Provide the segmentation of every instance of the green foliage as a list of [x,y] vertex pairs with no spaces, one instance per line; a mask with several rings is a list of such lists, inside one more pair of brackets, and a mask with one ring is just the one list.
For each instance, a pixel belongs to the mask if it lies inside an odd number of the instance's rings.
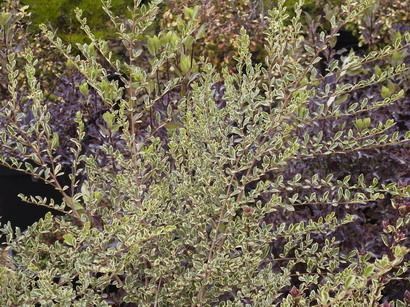
[[22,21],[27,15],[27,11],[23,8],[19,10],[15,9],[11,4],[10,7],[3,4],[0,8],[0,32],[1,36],[0,43],[0,82],[2,85],[5,81],[7,74],[5,67],[7,63],[7,59],[8,55],[12,53],[16,53],[20,52],[22,43],[26,37],[25,32],[23,29]]
[[[88,24],[96,36],[101,37],[109,36],[114,34],[110,30],[107,16],[104,11],[99,0],[78,0],[74,1],[70,0],[21,0],[22,5],[28,5],[32,15],[33,27],[37,30],[39,25],[44,23],[48,25],[52,28],[58,31],[59,36],[71,43],[82,43],[88,39],[86,35],[76,26],[76,18],[73,10],[77,7],[85,12]],[[127,13],[127,6],[132,5],[133,0],[112,0],[111,3],[112,10],[116,13]]]
[[373,47],[392,43],[397,38],[396,36],[401,34],[397,33],[401,27],[409,27],[410,11],[408,8],[408,1],[399,1],[375,0],[365,11],[362,18],[356,19],[356,23],[359,27],[361,31],[361,39],[363,44],[369,44]]
[[[163,17],[160,23],[162,28],[166,29],[175,26],[182,21],[190,18],[190,14],[196,16],[203,25],[203,35],[195,44],[196,50],[200,50],[198,54],[209,59],[219,71],[223,66],[227,66],[233,69],[235,64],[233,58],[236,49],[235,44],[241,28],[244,27],[254,40],[250,48],[257,55],[260,60],[263,56],[263,50],[262,45],[263,37],[262,33],[268,23],[264,20],[265,10],[263,3],[259,1],[239,0],[232,6],[232,2],[220,0],[210,1],[176,0],[165,1],[161,8],[161,12]],[[194,9],[196,13],[190,12],[187,8]]]
[[[395,124],[393,120],[377,123],[359,116],[373,110],[389,106],[404,97],[404,91],[387,86],[380,100],[362,100],[341,109],[341,104],[358,90],[391,80],[406,73],[407,67],[401,63],[376,75],[351,83],[347,77],[356,75],[368,62],[388,56],[401,49],[400,45],[359,57],[351,53],[329,67],[328,76],[338,79],[337,86],[315,86],[325,79],[317,75],[315,65],[320,59],[319,54],[331,41],[340,27],[362,14],[370,1],[348,2],[332,20],[330,33],[319,33],[316,50],[306,45],[301,18],[301,1],[294,6],[295,15],[288,20],[283,0],[269,12],[269,23],[264,34],[266,57],[263,63],[253,64],[248,33],[243,28],[237,36],[234,72],[225,66],[220,76],[213,65],[202,59],[195,60],[191,47],[196,41],[199,28],[194,9],[184,9],[189,19],[153,35],[147,31],[156,18],[160,1],[153,1],[152,5],[141,10],[134,7],[129,21],[118,19],[109,7],[109,1],[104,1],[103,6],[127,51],[127,61],[114,61],[105,39],[94,36],[78,8],[75,14],[90,42],[78,45],[81,56],[72,55],[70,47],[43,25],[42,30],[51,42],[87,80],[80,87],[81,92],[96,91],[110,110],[103,114],[105,135],[121,134],[121,146],[107,142],[86,156],[82,150],[86,124],[79,112],[76,119],[78,137],[72,139],[72,194],[57,182],[63,168],[57,150],[59,139],[50,127],[50,113],[36,74],[37,61],[30,49],[24,50],[25,74],[29,88],[25,95],[32,100],[30,125],[24,124],[25,111],[20,103],[15,53],[7,55],[8,87],[11,99],[1,101],[0,124],[0,164],[30,173],[54,186],[65,198],[61,205],[42,198],[26,197],[27,201],[66,212],[67,218],[60,220],[48,215],[23,233],[5,224],[3,231],[14,254],[15,269],[0,268],[0,305],[108,306],[128,302],[141,306],[372,306],[382,302],[381,291],[390,280],[402,278],[408,269],[408,246],[404,246],[403,235],[410,222],[409,210],[403,201],[410,196],[409,187],[391,183],[387,185],[365,180],[364,176],[336,178],[331,174],[291,173],[295,165],[316,157],[322,158],[406,143],[410,140],[410,134],[389,136],[386,132]],[[336,233],[352,224],[358,217],[347,207],[381,200],[387,194],[400,215],[394,224],[387,226],[382,240],[389,251],[379,256],[353,249],[344,253]],[[323,120],[345,118],[346,129],[331,130],[327,138],[321,133],[314,135],[307,133],[310,126]],[[108,81],[101,57],[118,72],[127,72],[125,99],[117,84]],[[168,108],[165,119],[159,114],[152,115],[154,104],[170,93],[177,93],[175,109]],[[298,220],[300,208],[324,206],[336,209],[316,219]],[[147,70],[135,65],[141,55],[138,47],[146,42],[151,55]],[[223,107],[215,102],[214,86],[222,78],[226,89]],[[135,131],[149,116],[157,116],[157,126],[147,128],[144,138]],[[51,243],[44,240],[44,235],[59,234]],[[160,137],[158,130],[168,126],[166,137]],[[35,165],[21,163],[21,158],[29,158]],[[294,31],[283,31],[290,22]],[[101,163],[103,157],[109,157],[110,163]],[[78,179],[84,169],[87,177]],[[313,192],[309,194],[298,192],[305,189]],[[408,47],[410,38],[407,34],[405,43]],[[307,108],[314,101],[314,110]],[[119,109],[113,108],[119,99]]]

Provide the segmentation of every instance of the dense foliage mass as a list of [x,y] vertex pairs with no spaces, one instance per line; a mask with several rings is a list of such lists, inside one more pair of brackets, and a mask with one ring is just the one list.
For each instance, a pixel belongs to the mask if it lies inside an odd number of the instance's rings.
[[[323,5],[323,12],[303,15],[304,2],[298,0],[290,10],[282,0],[268,10],[261,0],[259,8],[241,0],[238,14],[225,2],[219,6],[203,0],[203,6],[178,7],[172,3],[192,2],[154,0],[147,6],[136,0],[125,15],[117,16],[119,2],[103,1],[99,14],[104,10],[115,38],[94,34],[80,7],[74,13],[86,38],[73,47],[42,24],[40,36],[30,42],[25,29],[30,20],[25,7],[7,6],[0,14],[1,46],[0,164],[29,174],[53,186],[63,197],[62,203],[32,195],[20,195],[26,202],[59,211],[61,216],[49,214],[23,232],[8,223],[1,228],[11,265],[0,267],[0,306],[404,306],[410,302],[409,245],[410,202],[409,171],[409,69],[410,34],[398,22],[387,35],[379,36],[365,17],[376,13],[383,1],[347,1],[334,7]],[[45,73],[45,53],[59,53],[58,67]],[[352,36],[351,44],[344,45],[340,39],[349,28],[362,33],[362,39]],[[228,58],[218,58],[216,47],[228,51]],[[261,18],[261,33],[249,20]],[[206,20],[206,11],[215,13],[214,18]],[[41,12],[42,6],[33,5],[34,12]],[[68,7],[69,1],[52,1]],[[218,37],[216,27],[224,29]]]

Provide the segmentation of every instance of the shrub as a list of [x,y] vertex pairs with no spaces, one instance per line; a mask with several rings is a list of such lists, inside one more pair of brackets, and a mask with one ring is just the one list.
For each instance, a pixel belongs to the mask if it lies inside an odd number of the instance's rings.
[[373,46],[378,45],[384,45],[389,44],[394,33],[402,27],[407,27],[407,32],[409,29],[410,12],[408,9],[408,1],[399,1],[377,0],[368,7],[364,13],[363,18],[357,20],[362,36],[361,36],[363,44],[369,44]]
[[[147,39],[151,55],[148,72],[135,65],[140,54],[138,43],[155,18],[159,1],[142,10],[133,9],[131,21],[119,21],[109,9],[109,0],[102,3],[128,52],[127,62],[113,62],[105,40],[94,37],[78,9],[77,16],[91,42],[81,46],[82,57],[70,55],[71,48],[43,26],[43,30],[52,43],[86,79],[78,88],[86,95],[93,88],[109,110],[101,114],[102,123],[95,128],[102,137],[85,155],[83,151],[87,123],[80,111],[76,113],[77,137],[71,137],[72,170],[71,194],[58,183],[62,165],[58,150],[61,138],[58,129],[53,130],[51,110],[35,76],[36,61],[28,48],[24,54],[30,104],[22,105],[18,85],[15,54],[8,55],[10,101],[2,101],[1,124],[1,164],[28,172],[54,186],[65,197],[62,204],[27,196],[28,201],[65,212],[67,217],[61,220],[48,215],[23,233],[5,224],[3,231],[14,254],[16,269],[0,268],[0,304],[5,305],[118,306],[125,302],[140,306],[266,306],[278,304],[285,306],[371,306],[388,301],[403,306],[409,294],[403,290],[395,301],[383,291],[391,282],[408,281],[409,186],[394,182],[381,184],[369,174],[350,173],[348,164],[343,174],[333,174],[319,166],[325,159],[401,145],[410,140],[410,132],[388,134],[395,124],[393,119],[373,121],[363,115],[394,104],[406,95],[399,85],[381,87],[379,94],[364,98],[356,95],[363,89],[380,90],[376,85],[397,80],[407,72],[406,66],[399,62],[382,72],[362,74],[362,69],[409,46],[409,34],[389,48],[360,57],[350,53],[328,64],[325,76],[319,75],[315,65],[323,59],[319,55],[331,42],[341,27],[362,13],[370,1],[350,2],[330,19],[330,34],[320,32],[314,46],[309,45],[300,21],[302,2],[297,3],[291,21],[294,32],[283,31],[288,17],[282,0],[270,11],[265,46],[267,57],[262,64],[252,64],[249,37],[243,29],[237,39],[236,72],[223,69],[223,99],[216,100],[215,85],[221,78],[212,65],[185,52],[199,27],[194,16],[168,35],[168,29]],[[394,219],[383,223],[383,233],[373,246],[347,245],[346,241],[360,227],[357,207],[386,199],[394,212]],[[126,98],[116,82],[109,82],[96,50],[119,72],[125,72]],[[327,121],[335,122],[331,129],[321,124]],[[21,162],[25,158],[32,160],[37,166]],[[33,112],[28,123],[27,111]],[[166,81],[158,74],[169,76]]]
[[263,30],[266,29],[267,23],[265,17],[264,4],[253,1],[245,0],[235,1],[234,6],[231,2],[222,0],[212,1],[172,0],[167,2],[161,9],[162,17],[161,23],[163,28],[171,27],[177,25],[179,20],[187,18],[187,9],[191,8],[199,3],[198,17],[204,26],[204,34],[201,39],[196,42],[195,47],[195,51],[202,56],[206,56],[215,66],[219,70],[224,66],[235,70],[235,64],[233,57],[235,54],[235,42],[241,28],[244,27],[249,35],[253,37],[250,47],[256,59],[261,60],[263,56],[262,39],[263,41]]
[[[38,30],[38,26],[43,23],[47,24],[59,33],[60,36],[70,43],[82,43],[88,38],[76,25],[76,18],[73,10],[77,7],[83,10],[88,21],[89,26],[93,29],[95,35],[105,37],[114,34],[110,30],[107,16],[100,5],[96,5],[96,1],[92,0],[78,0],[74,1],[64,0],[22,0],[21,4],[27,6],[32,15],[33,30]],[[131,0],[122,1],[114,0],[111,3],[113,11],[117,12],[126,12],[128,6],[132,4]]]
[[9,3],[7,3],[8,5],[0,3],[1,4],[0,9],[0,29],[2,36],[0,40],[0,65],[1,69],[0,82],[0,95],[7,95],[7,88],[6,84],[7,80],[7,72],[5,68],[7,61],[7,56],[11,53],[17,53],[21,52],[25,42],[27,36],[24,30],[24,26],[22,21],[26,15],[26,13],[23,9],[19,10]]
[[[48,48],[44,36],[38,33],[27,31],[31,22],[30,18],[31,14],[28,10],[28,6],[23,6],[17,1],[7,1],[7,3],[1,4],[1,12],[4,24],[0,26],[2,36],[0,43],[0,64],[2,68],[2,72],[0,78],[0,89],[2,97],[7,97],[11,94],[7,90],[7,84],[8,80],[6,67],[8,54],[13,53],[23,53],[25,49],[29,47],[38,61],[36,76],[42,76],[42,81],[41,87],[47,97],[53,94],[57,85],[55,80],[60,78],[61,74],[67,72],[68,68],[66,67],[65,63],[59,55],[54,53],[52,49]],[[27,89],[27,84],[25,84],[23,74],[18,76],[20,88]],[[19,70],[24,68],[24,60],[18,56],[16,66]],[[21,93],[25,92],[22,89]]]

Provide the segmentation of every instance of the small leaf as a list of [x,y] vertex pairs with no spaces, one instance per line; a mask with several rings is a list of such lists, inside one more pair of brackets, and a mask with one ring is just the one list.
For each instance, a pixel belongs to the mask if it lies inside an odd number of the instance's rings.
[[367,278],[368,277],[372,274],[374,270],[374,265],[372,264],[368,264],[370,265],[367,265],[363,271],[363,276]]
[[76,209],[78,211],[83,211],[84,209],[84,207],[80,204],[82,203],[76,202],[74,204],[74,209]]
[[314,49],[307,44],[305,44],[304,47],[306,51],[307,51],[309,55],[315,55],[315,53]]
[[79,88],[80,92],[84,95],[88,95],[89,94],[89,90],[88,83],[84,83],[80,85]]
[[185,6],[183,9],[183,14],[184,14],[186,18],[192,19],[194,18],[195,10],[191,8]]
[[183,124],[175,122],[170,122],[166,124],[165,123],[165,128],[168,130],[172,131],[178,128],[184,127],[183,126]]
[[333,138],[333,142],[334,141],[338,140],[343,133],[343,131],[338,131]]
[[351,193],[350,190],[346,189],[344,193],[344,199],[347,201],[349,201],[351,197]]
[[363,130],[364,124],[362,119],[356,119],[355,123],[354,124],[354,125],[358,131],[359,131]]
[[63,235],[63,236],[65,243],[71,246],[74,246],[74,238],[72,234],[67,234]]
[[390,95],[390,91],[387,87],[383,86],[382,85],[381,94],[382,98],[385,99],[389,97]]
[[190,49],[195,40],[196,39],[192,36],[188,36],[184,41],[184,45],[186,49]]
[[54,132],[53,137],[51,141],[51,149],[54,149],[58,148],[59,144],[59,136],[56,132],[55,134]]
[[342,103],[347,100],[347,99],[349,96],[350,95],[346,94],[341,96],[337,99],[336,98],[336,103]]
[[161,47],[161,42],[158,36],[155,35],[151,37],[147,36],[148,40],[148,50],[152,56],[156,56],[158,52],[160,47]]
[[344,284],[344,287],[348,289],[352,287],[350,286],[352,286],[354,282],[356,277],[353,275],[351,275],[347,277]]
[[363,121],[363,127],[365,128],[369,128],[371,123],[371,118],[364,118]]
[[326,177],[325,181],[327,182],[325,183],[330,183],[333,177],[333,174],[328,174]]
[[364,184],[364,175],[362,174],[361,173],[358,177],[358,185],[362,187]]
[[392,82],[388,82],[388,88],[391,94],[392,94],[396,91],[396,87]]
[[191,57],[183,54],[182,53],[181,58],[180,67],[182,72],[185,73],[187,73],[189,70],[191,66]]
[[321,304],[323,305],[327,304],[327,303],[329,299],[329,295],[328,291],[325,290],[327,289],[322,289],[321,293],[320,291]]
[[12,16],[12,14],[8,12],[2,12],[0,15],[0,26],[5,27],[7,23],[8,23]]
[[377,65],[376,65],[374,69],[375,73],[376,76],[379,77],[381,76],[382,72],[381,68]]
[[359,104],[356,102],[354,103],[352,103],[347,110],[347,113],[349,113],[355,110]]
[[270,248],[270,246],[268,245],[262,249],[261,258],[262,260],[269,256]]
[[196,35],[196,39],[199,39],[203,37],[201,36],[205,33],[206,27],[204,23],[198,30]]
[[98,201],[100,202],[103,198],[102,194],[98,191],[94,192],[94,198]]
[[395,246],[394,251],[394,257],[397,258],[401,258],[405,256],[408,252],[407,248],[403,246]]
[[331,96],[328,100],[326,104],[327,107],[330,107],[335,100],[335,97],[333,96]]
[[103,118],[107,125],[110,130],[113,127],[114,119],[115,116],[111,113],[107,111],[103,114]]
[[343,188],[339,188],[338,191],[337,199],[338,201],[343,197],[344,193]]
[[295,75],[291,73],[286,73],[288,74],[285,74],[284,78],[287,80],[292,82],[296,80],[296,79]]
[[389,241],[386,235],[385,234],[381,234],[381,236],[382,240],[386,247],[387,246],[388,248],[389,244]]

